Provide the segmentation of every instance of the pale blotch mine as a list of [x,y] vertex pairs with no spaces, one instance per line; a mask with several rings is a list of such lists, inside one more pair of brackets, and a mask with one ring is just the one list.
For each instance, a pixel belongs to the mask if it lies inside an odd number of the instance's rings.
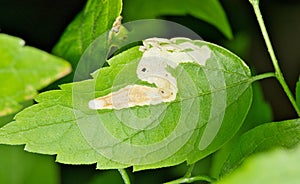
[[[201,46],[201,47],[192,43],[190,39],[184,38],[175,38],[171,39],[157,38],[150,38],[143,41],[143,46],[140,46],[139,50],[144,52],[137,68],[137,75],[140,80],[147,82],[151,84],[155,84],[156,87],[152,87],[141,85],[129,85],[115,92],[112,92],[105,96],[94,99],[89,102],[89,109],[122,109],[136,106],[153,105],[159,104],[165,102],[171,102],[175,100],[178,91],[176,79],[171,73],[167,71],[167,67],[176,68],[181,63],[195,62],[201,65],[205,65],[206,61],[211,57],[211,51],[207,45]],[[178,39],[187,40],[179,44],[175,43]]]

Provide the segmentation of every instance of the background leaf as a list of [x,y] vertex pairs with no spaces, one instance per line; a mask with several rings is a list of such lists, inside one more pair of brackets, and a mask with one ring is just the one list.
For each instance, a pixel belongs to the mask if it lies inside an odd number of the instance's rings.
[[[1,116],[0,119],[0,127],[1,127],[8,123],[12,121],[14,117],[17,113],[17,112],[4,116]],[[25,101],[21,103],[22,107],[25,108],[34,104],[34,101],[32,100],[28,100],[30,101]]]
[[299,146],[294,149],[290,150],[281,150],[279,149],[256,155],[252,156],[245,161],[239,168],[230,175],[215,183],[220,184],[241,184],[239,183],[247,184],[262,183],[283,184],[281,183],[290,184],[295,184],[299,183],[300,179],[299,173],[300,167],[299,163],[300,161],[300,148]]
[[3,34],[0,34],[0,79],[1,83],[0,88],[0,116],[4,116],[16,112],[22,108],[21,102],[32,99],[37,95],[37,90],[41,89],[56,80],[64,76],[70,72],[70,65],[64,60],[32,47],[24,46],[25,42],[18,38]]
[[0,145],[0,154],[1,152],[0,161],[0,183],[7,184],[22,184],[27,183],[34,184],[38,184],[42,183],[47,184],[55,184],[59,183],[59,170],[58,166],[54,161],[53,156],[49,156],[32,154],[25,152],[22,147],[18,146],[14,146]]
[[261,125],[247,132],[242,136],[241,136],[239,140],[235,145],[223,166],[221,173],[222,176],[231,172],[239,166],[246,158],[255,153],[258,153],[264,151],[269,150],[276,147],[282,147],[289,148],[294,146],[299,143],[300,137],[300,119],[296,119],[292,120],[288,120],[286,121],[269,123]]
[[122,7],[122,0],[108,0],[104,1],[94,0],[89,0],[86,5],[82,12],[79,13],[66,29],[59,41],[53,49],[53,53],[66,59],[71,61],[73,68],[76,68],[78,62],[81,56],[87,47],[99,36],[107,31],[112,28],[112,25],[116,18],[120,15]]
[[103,171],[99,174],[92,178],[90,182],[87,184],[101,184],[108,183],[119,184],[123,184],[124,182],[121,177],[117,170],[111,170],[109,171]]
[[2,116],[0,118],[0,127],[1,127],[13,120],[13,116],[14,118],[15,114],[8,114],[10,115]]
[[217,150],[237,132],[246,116],[250,106],[252,97],[250,70],[240,59],[228,51],[218,46],[200,41],[190,41],[178,39],[178,43],[187,42],[198,47],[207,46],[212,51],[211,56],[204,66],[192,63],[183,63],[169,71],[176,77],[178,86],[178,99],[173,102],[149,106],[140,106],[116,110],[102,110],[96,111],[88,108],[88,102],[98,96],[102,96],[130,84],[146,84],[137,77],[136,68],[142,55],[139,47],[135,47],[113,57],[109,62],[110,66],[101,69],[93,75],[94,79],[62,85],[61,90],[49,91],[39,95],[36,99],[39,103],[24,110],[16,116],[16,121],[9,124],[0,129],[0,143],[11,144],[26,144],[25,150],[46,154],[57,154],[57,161],[62,163],[75,164],[89,164],[97,162],[97,169],[113,169],[134,166],[134,170],[139,170],[163,167],[179,164],[186,160],[189,163],[193,163]]
[[158,18],[165,15],[181,15],[179,16],[187,15],[191,15],[199,19],[207,22],[211,24],[221,31],[227,38],[232,38],[232,32],[225,13],[221,5],[218,0],[187,0],[183,1],[179,0],[154,0],[150,1],[130,0],[125,0],[124,5],[124,9],[122,14],[125,21],[131,21],[139,19],[151,19]]
[[[59,169],[58,165],[54,161],[53,156],[49,156],[33,154],[28,153],[23,150],[22,146],[14,146],[0,145],[0,183],[17,184],[21,184],[25,183],[36,184],[42,183],[49,184],[55,184],[59,183]],[[12,121],[15,115],[16,114],[11,114],[0,118],[0,127]],[[33,100],[32,100],[21,103],[24,108],[29,106],[33,104]]]

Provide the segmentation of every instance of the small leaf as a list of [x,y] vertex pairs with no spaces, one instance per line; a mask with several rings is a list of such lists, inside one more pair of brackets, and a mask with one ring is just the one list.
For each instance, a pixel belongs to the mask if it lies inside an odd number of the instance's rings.
[[0,88],[0,116],[4,116],[16,112],[22,108],[21,102],[32,99],[37,95],[37,90],[41,89],[56,80],[64,76],[70,72],[70,65],[64,60],[32,47],[24,46],[25,42],[18,38],[3,34],[0,34],[0,79],[1,83]]
[[296,84],[296,102],[299,108],[300,108],[300,76],[299,79],[297,83]]
[[107,1],[99,0],[89,0],[86,5],[82,12],[79,13],[66,29],[59,41],[53,49],[53,53],[70,61],[71,61],[73,68],[75,68],[80,58],[85,50],[95,39],[108,30],[111,29],[114,22],[121,12],[122,6],[122,0],[105,0]]
[[276,122],[264,124],[253,129],[241,136],[239,140],[235,145],[223,166],[221,174],[222,175],[228,174],[238,167],[246,158],[255,153],[258,153],[264,151],[269,150],[276,147],[282,147],[289,148],[294,146],[299,143],[300,137],[300,119],[296,119],[290,120],[280,122]]
[[[139,170],[171,166],[184,162],[193,163],[205,157],[218,149],[236,133],[242,124],[249,109],[252,100],[251,77],[249,68],[237,57],[230,52],[218,46],[202,41],[179,38],[169,40],[155,38],[144,41],[144,46],[131,48],[115,56],[108,62],[110,66],[102,68],[93,74],[93,79],[62,85],[60,90],[50,91],[40,94],[36,99],[39,103],[24,110],[16,116],[16,120],[0,129],[0,143],[11,144],[26,144],[25,150],[46,154],[57,154],[57,161],[62,163],[77,164],[88,164],[97,163],[97,169],[112,169],[133,166],[135,170]],[[147,96],[152,99],[151,104],[141,98],[149,93],[143,93],[131,96],[142,101],[127,103],[126,99],[129,96],[126,91],[129,86],[137,86],[143,89],[164,89],[164,93],[158,92],[163,96],[169,94],[168,89],[179,88],[170,96],[176,98],[154,103],[159,98],[156,94]],[[108,95],[121,94],[125,90],[124,97],[114,99],[111,108],[101,109],[99,105],[91,106],[91,100],[99,97],[103,98]],[[162,82],[153,84],[142,79],[143,72],[148,73],[151,80],[157,80]],[[148,55],[150,51],[155,51],[162,48],[160,52]],[[171,77],[172,83],[165,83]],[[164,87],[164,84],[169,84],[173,87]]]
[[1,155],[0,160],[0,183],[5,184],[20,184],[24,183],[37,184],[43,183],[44,184],[55,184],[59,183],[59,169],[58,165],[54,162],[54,158],[52,156],[48,156],[32,154],[23,151],[23,148],[19,146],[16,147],[4,145],[0,145],[0,151]]
[[280,184],[284,183],[285,184],[295,184],[299,183],[300,179],[299,171],[300,167],[299,163],[300,161],[300,148],[298,145],[295,149],[289,150],[281,150],[279,149],[256,155],[252,156],[245,161],[238,169],[231,174],[225,177],[215,184],[261,184],[265,183]]
[[202,0],[187,0],[183,1],[179,0],[155,0],[149,1],[131,0],[127,0],[124,4],[123,16],[126,21],[130,21],[140,19],[152,19],[157,18],[164,15],[191,15],[197,18],[207,22],[211,24],[217,28],[228,38],[232,38],[232,32],[225,13],[221,5],[218,0],[208,0],[210,1]]

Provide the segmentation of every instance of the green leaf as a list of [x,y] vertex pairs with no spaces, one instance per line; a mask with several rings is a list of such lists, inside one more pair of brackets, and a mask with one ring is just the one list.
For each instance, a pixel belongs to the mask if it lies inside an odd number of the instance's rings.
[[22,108],[21,102],[33,99],[36,95],[38,90],[43,88],[58,79],[64,76],[70,72],[70,65],[64,60],[32,47],[24,46],[25,42],[19,38],[18,38],[4,34],[0,34],[0,79],[1,83],[0,88],[0,116],[4,116],[16,112]]
[[299,79],[297,83],[296,84],[296,102],[299,108],[300,108],[300,76]]
[[300,137],[300,119],[295,119],[293,120],[288,120],[286,121],[269,123],[261,125],[249,131],[242,136],[241,136],[239,140],[235,145],[223,166],[221,174],[222,175],[228,174],[238,167],[246,158],[255,153],[258,153],[264,151],[269,150],[276,147],[282,147],[289,148],[294,146],[299,143]]
[[59,183],[59,169],[52,156],[48,156],[32,154],[23,151],[23,148],[19,146],[15,147],[4,145],[0,145],[0,150],[1,154],[0,161],[0,183],[7,184],[24,184],[22,183],[39,184],[41,183],[46,184],[55,184]]
[[[0,129],[0,143],[9,144],[26,144],[25,150],[46,154],[57,154],[57,161],[62,163],[75,164],[88,164],[97,163],[97,169],[112,169],[133,166],[135,170],[139,170],[171,166],[184,162],[193,163],[205,157],[218,149],[236,133],[244,121],[252,100],[251,77],[250,71],[243,61],[230,52],[218,46],[205,42],[179,38],[169,40],[155,38],[144,42],[144,46],[132,48],[115,56],[108,62],[110,66],[102,68],[93,74],[93,79],[62,85],[61,90],[49,91],[41,94],[35,99],[39,103],[24,110],[16,116],[15,121]],[[122,99],[127,98],[126,92],[124,98],[116,98],[112,109],[91,109],[90,100],[108,95],[112,92],[121,91],[132,84],[141,88],[153,89],[161,84],[152,84],[145,81],[140,77],[144,69],[139,70],[140,64],[146,61],[145,69],[150,73],[150,79],[155,79],[157,75],[168,81],[168,77],[174,76],[177,81],[170,84],[177,86],[178,92],[171,94],[177,98],[151,105],[147,105],[147,101],[142,105],[135,105],[140,101],[134,102],[132,106],[118,108],[117,104],[128,105]],[[143,99],[142,96],[149,93],[136,94],[132,92],[134,98]],[[157,65],[156,61],[170,62],[165,72],[163,62]],[[147,57],[148,53],[159,48],[163,50]],[[164,91],[163,95],[168,92],[168,88],[161,87]],[[175,67],[170,66],[176,62],[180,63]],[[159,97],[155,96],[148,96],[154,100]],[[160,55],[163,59],[157,59]],[[185,56],[189,56],[186,61]],[[195,62],[205,62],[200,64]]]
[[290,150],[281,150],[279,149],[256,155],[249,158],[243,163],[241,167],[231,174],[217,182],[217,184],[260,184],[265,183],[280,184],[284,183],[285,184],[295,184],[299,183],[300,179],[299,171],[300,167],[299,163],[300,161],[300,147],[298,146],[297,148]]
[[102,34],[111,29],[114,22],[121,12],[122,6],[122,0],[108,0],[104,1],[94,0],[89,0],[83,10],[76,17],[70,24],[66,29],[59,41],[53,49],[53,53],[66,59],[71,61],[73,68],[76,68],[78,62],[83,53],[88,46],[98,37]]
[[243,125],[233,139],[222,147],[220,150],[213,155],[213,157],[211,172],[212,177],[218,178],[221,170],[224,163],[235,147],[242,134],[255,127],[259,125],[264,123],[271,122],[272,120],[272,110],[270,104],[265,101],[263,97],[263,93],[261,88],[258,83],[254,83],[252,84],[253,92],[253,99],[251,107],[243,124]]
[[149,1],[131,0],[127,0],[124,4],[123,16],[125,21],[131,21],[139,19],[152,19],[157,18],[164,15],[191,15],[197,18],[207,22],[211,24],[221,31],[227,38],[232,38],[232,32],[225,13],[221,5],[218,0],[187,0],[183,1],[179,0],[155,0]]

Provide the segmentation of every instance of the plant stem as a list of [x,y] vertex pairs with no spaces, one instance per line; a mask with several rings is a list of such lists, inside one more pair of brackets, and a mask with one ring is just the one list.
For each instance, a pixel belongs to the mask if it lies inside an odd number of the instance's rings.
[[196,176],[194,177],[185,178],[180,178],[176,180],[174,180],[163,184],[176,184],[187,183],[191,183],[197,181],[205,181],[210,183],[215,181],[216,180],[208,176]]
[[273,72],[268,72],[270,73],[265,73],[257,75],[256,75],[251,78],[252,82],[263,79],[272,77],[276,77],[275,73]]
[[128,175],[125,169],[118,169],[119,172],[122,177],[123,180],[125,184],[130,184],[131,183]]
[[289,88],[284,78],[282,73],[275,55],[274,52],[272,45],[267,32],[262,16],[259,6],[259,0],[250,0],[250,2],[252,5],[258,21],[262,34],[264,39],[270,56],[275,70],[275,75],[280,84],[288,97],[298,116],[300,117],[300,110],[297,105],[292,93]]
[[191,164],[190,166],[189,164],[189,167],[187,171],[184,176],[184,178],[186,178],[191,177],[193,169],[194,169],[195,164]]

